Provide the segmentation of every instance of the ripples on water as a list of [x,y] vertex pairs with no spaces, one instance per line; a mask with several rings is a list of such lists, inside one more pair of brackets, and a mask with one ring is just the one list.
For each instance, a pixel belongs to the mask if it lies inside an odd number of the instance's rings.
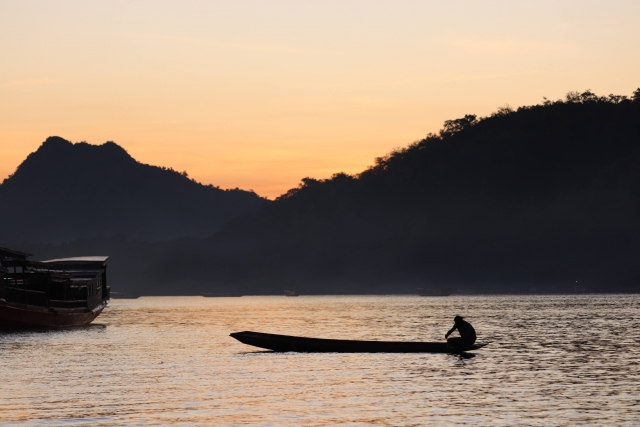
[[[445,425],[640,425],[640,316],[638,295],[582,295],[578,296],[456,296],[440,298],[406,296],[278,297],[209,298],[193,297],[168,297],[113,301],[92,326],[61,331],[0,334],[0,425],[252,425],[269,426],[374,425],[378,426]],[[229,332],[247,330],[331,338],[442,341],[455,313],[466,316],[477,328],[480,342],[493,342],[470,358],[438,354],[307,354],[259,352],[228,337]]]

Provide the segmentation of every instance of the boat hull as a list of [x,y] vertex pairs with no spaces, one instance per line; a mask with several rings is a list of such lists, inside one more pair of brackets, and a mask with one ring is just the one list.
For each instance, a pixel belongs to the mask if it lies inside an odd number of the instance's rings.
[[447,346],[447,342],[407,342],[342,340],[311,338],[243,331],[229,334],[230,336],[245,344],[279,352],[315,352],[358,353],[449,353],[457,354],[467,351],[476,350],[485,346],[487,344],[477,344],[469,346],[452,348]]
[[59,308],[51,309],[43,307],[18,305],[9,304],[0,300],[0,330],[13,330],[39,328],[56,328],[85,325],[91,323],[102,311],[107,303],[102,303],[92,310],[84,309],[67,309]]

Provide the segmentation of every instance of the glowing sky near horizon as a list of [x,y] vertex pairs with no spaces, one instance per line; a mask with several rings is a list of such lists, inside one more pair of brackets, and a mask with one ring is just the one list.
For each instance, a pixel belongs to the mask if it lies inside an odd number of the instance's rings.
[[7,176],[50,135],[97,144],[113,140],[141,162],[186,170],[194,179],[226,188],[249,188],[271,199],[294,187],[303,177],[326,178],[337,172],[357,173],[372,164],[375,158],[439,130],[443,121],[471,113],[486,115],[507,103],[515,107],[563,97],[567,91],[590,89],[598,94],[631,94],[640,84],[640,1],[315,1],[14,1],[0,0],[0,180]]

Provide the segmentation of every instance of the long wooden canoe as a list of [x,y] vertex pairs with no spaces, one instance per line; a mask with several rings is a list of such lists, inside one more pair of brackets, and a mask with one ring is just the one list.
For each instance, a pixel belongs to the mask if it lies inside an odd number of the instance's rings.
[[450,353],[457,354],[467,351],[480,349],[488,344],[476,344],[464,347],[448,347],[447,342],[408,342],[386,341],[366,341],[311,338],[254,332],[249,331],[230,333],[230,336],[245,344],[279,352],[327,352],[350,353]]

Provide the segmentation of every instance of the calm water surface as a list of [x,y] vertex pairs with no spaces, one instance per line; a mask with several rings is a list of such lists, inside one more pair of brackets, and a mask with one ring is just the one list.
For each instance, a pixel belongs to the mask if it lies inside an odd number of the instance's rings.
[[[359,426],[464,425],[640,425],[640,295],[582,295],[578,296],[456,296],[440,298],[406,296],[278,297],[209,298],[193,297],[168,297],[113,301],[93,326],[61,331],[0,334],[0,426],[21,425],[191,425],[306,426],[345,425]],[[469,358],[437,354],[307,354],[259,352],[228,337],[229,332],[246,330],[334,338],[441,341],[455,314],[463,315],[476,326],[480,341],[492,343]]]

